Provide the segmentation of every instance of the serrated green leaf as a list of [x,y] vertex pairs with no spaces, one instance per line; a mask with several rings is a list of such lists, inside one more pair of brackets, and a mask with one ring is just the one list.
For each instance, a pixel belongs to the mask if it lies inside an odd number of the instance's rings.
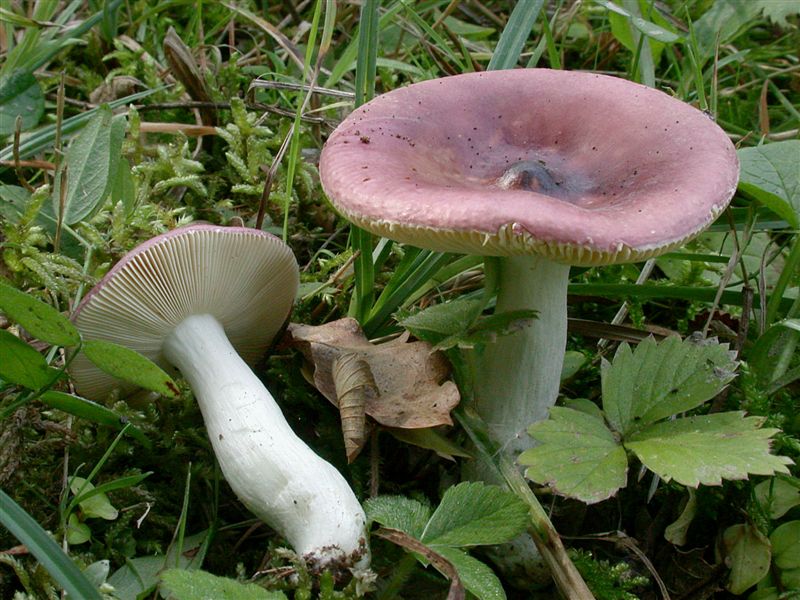
[[0,363],[0,378],[12,383],[34,390],[39,390],[52,384],[59,375],[59,371],[48,366],[44,357],[32,347],[6,330],[0,328],[0,355],[2,359]]
[[774,563],[778,568],[788,570],[800,568],[800,520],[795,520],[783,524],[776,528],[772,533],[769,538],[772,545],[772,554]]
[[536,423],[529,428],[529,433],[540,444],[522,453],[518,459],[519,463],[528,467],[525,473],[526,477],[537,483],[547,484],[560,494],[576,498],[587,503],[595,503],[606,499],[626,484],[627,468],[626,453],[602,420],[595,415],[563,407],[553,407],[547,420]]
[[622,344],[618,349],[611,363],[604,361],[602,368],[602,385],[603,407],[607,419],[611,426],[623,435],[664,418],[697,407],[715,396],[733,379],[736,365],[726,346],[711,340],[696,342],[689,339],[682,341],[677,337],[669,337],[658,343],[651,337],[644,340],[632,352],[628,344]]
[[[63,167],[67,169],[67,188],[64,199],[63,222],[69,225],[82,221],[95,212],[108,194],[112,185],[112,175],[116,174],[125,127],[124,116],[115,117],[108,106],[103,106],[92,118],[72,142],[66,152]],[[61,196],[60,181],[60,171],[56,175],[52,198],[54,213],[58,216],[60,209]]]
[[769,571],[771,555],[770,543],[758,529],[749,524],[738,524],[727,528],[723,534],[723,547],[725,554],[725,561],[731,570],[730,577],[726,588],[734,594],[739,595],[760,581]]
[[40,85],[31,72],[23,69],[16,69],[12,73],[0,75],[0,136],[10,135],[15,132],[17,115],[22,117],[22,130],[24,131],[33,127],[38,123],[44,112],[44,95]]
[[379,496],[369,499],[364,503],[364,507],[368,521],[378,523],[384,526],[401,531],[419,540],[432,514],[432,509],[429,505],[419,501],[399,496]]
[[684,485],[695,487],[699,485],[720,485],[723,479],[745,479],[749,474],[770,475],[777,473],[789,473],[786,465],[791,463],[791,459],[770,454],[770,437],[777,433],[777,429],[758,429],[764,420],[759,417],[745,417],[743,412],[727,412],[679,419],[656,424],[638,432],[625,441],[625,447],[636,454],[644,465],[667,481],[674,480]]
[[436,552],[450,562],[455,568],[464,587],[479,600],[506,600],[506,595],[498,578],[490,567],[463,551],[455,548],[436,546]]
[[167,592],[170,598],[177,600],[223,599],[230,600],[286,600],[286,596],[281,592],[269,591],[257,585],[248,583],[242,583],[233,579],[220,577],[204,571],[196,570],[169,569],[161,573],[160,578],[162,591]]
[[497,486],[487,485],[480,482],[463,482],[448,489],[428,523],[420,539],[425,544],[432,547],[445,546],[469,546],[498,544],[508,541],[526,529],[529,520],[528,509],[513,493],[508,492]]
[[78,503],[82,511],[87,518],[101,518],[107,520],[113,520],[117,518],[118,514],[117,509],[113,506],[105,493],[97,492],[90,496],[85,496],[95,490],[95,486],[84,478],[76,476],[69,477],[69,486],[71,491],[78,499]]
[[82,347],[82,351],[93,364],[103,371],[125,381],[172,398],[177,396],[178,389],[175,383],[162,369],[145,357],[134,350],[104,340],[86,340]]
[[767,17],[772,23],[784,28],[789,28],[790,24],[787,20],[788,16],[800,14],[800,5],[794,0],[758,0],[763,16]]
[[[797,165],[800,154],[800,140],[788,140],[770,143],[755,147],[740,149],[737,153],[740,163],[740,181],[755,186],[784,201],[794,210],[794,219],[789,221],[796,229],[800,224],[800,170]],[[764,204],[783,217],[786,212],[770,203],[768,197]]]
[[777,478],[771,478],[760,483],[755,487],[754,492],[755,497],[759,504],[764,508],[771,519],[776,520],[783,516],[790,510],[796,506],[800,506],[800,481],[794,479],[794,484],[779,477]]
[[77,330],[69,320],[54,308],[47,304],[0,281],[0,311],[4,312],[9,318],[26,329],[29,334],[38,339],[47,343],[62,346],[74,346],[80,343],[80,336]]

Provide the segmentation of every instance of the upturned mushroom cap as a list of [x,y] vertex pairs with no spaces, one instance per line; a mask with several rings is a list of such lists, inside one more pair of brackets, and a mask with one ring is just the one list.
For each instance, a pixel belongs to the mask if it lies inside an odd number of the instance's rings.
[[[162,352],[162,344],[167,335],[187,317],[196,314],[211,314],[222,325],[229,340],[243,359],[252,364],[262,355],[284,323],[291,309],[298,284],[298,267],[291,250],[275,236],[254,229],[195,224],[162,234],[140,245],[123,257],[115,266],[87,295],[72,318],[86,340],[100,339],[118,343],[139,352],[165,368],[170,368]],[[78,391],[89,398],[101,398],[117,387],[127,389],[119,380],[99,370],[80,354],[72,362],[70,371]]]
[[386,237],[434,250],[503,256],[537,253],[559,262],[584,266],[642,260],[679,246],[707,227],[728,204],[737,186],[738,164],[735,149],[724,132],[704,113],[659,91],[615,77],[535,68],[467,74],[422,82],[384,94],[355,110],[332,134],[321,155],[320,177],[333,206],[357,225]]

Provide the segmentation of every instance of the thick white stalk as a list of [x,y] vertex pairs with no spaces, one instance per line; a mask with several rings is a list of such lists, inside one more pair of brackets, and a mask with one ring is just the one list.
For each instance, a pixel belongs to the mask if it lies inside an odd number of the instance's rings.
[[296,551],[317,566],[365,565],[368,560],[365,533],[365,514],[353,492],[339,471],[312,451],[291,429],[269,392],[233,348],[218,321],[212,315],[194,315],[181,322],[164,342],[164,354],[190,384],[202,412],[209,437],[224,476],[243,504],[287,539]]
[[526,432],[528,425],[546,418],[557,398],[566,345],[567,323],[567,287],[570,267],[534,256],[500,258],[496,313],[527,309],[538,310],[538,317],[531,326],[507,336],[500,337],[495,343],[487,345],[482,356],[478,357],[476,389],[477,409],[489,426],[494,439],[515,457],[519,453],[533,444]]

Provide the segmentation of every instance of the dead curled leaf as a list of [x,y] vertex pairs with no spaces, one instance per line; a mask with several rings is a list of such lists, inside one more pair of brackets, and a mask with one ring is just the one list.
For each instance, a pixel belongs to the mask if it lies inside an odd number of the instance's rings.
[[334,359],[332,366],[332,376],[337,393],[343,435],[348,462],[352,462],[358,454],[367,440],[365,415],[367,398],[376,398],[379,394],[373,375],[367,362],[356,352],[344,352]]
[[[383,426],[410,429],[425,428],[452,424],[450,413],[459,402],[460,395],[454,383],[446,380],[450,368],[441,353],[433,352],[431,345],[420,341],[408,342],[408,334],[386,343],[375,345],[368,341],[356,320],[345,318],[319,326],[291,323],[288,330],[295,344],[314,367],[314,384],[320,392],[336,406],[340,404],[333,373],[335,361],[343,362],[341,356],[351,354],[366,364],[372,376],[377,393],[356,376],[349,385],[340,380],[339,387],[347,393],[347,388],[354,385],[362,390],[365,401],[365,412]],[[362,364],[360,377],[365,377]]]

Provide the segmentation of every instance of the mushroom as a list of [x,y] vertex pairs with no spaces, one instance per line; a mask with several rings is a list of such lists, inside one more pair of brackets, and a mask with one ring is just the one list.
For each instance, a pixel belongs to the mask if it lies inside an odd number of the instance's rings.
[[[126,255],[84,299],[73,318],[84,339],[108,340],[134,349],[165,368],[177,367],[190,385],[200,407],[212,446],[227,482],[246,507],[280,533],[315,568],[338,568],[367,564],[364,511],[344,478],[333,466],[318,456],[292,431],[272,396],[248,366],[261,356],[288,318],[298,285],[298,267],[290,249],[276,237],[258,230],[197,224],[167,232],[144,243]],[[88,397],[102,399],[121,382],[96,368],[79,354],[70,367],[77,390]]]
[[418,83],[387,93],[358,108],[334,130],[321,154],[320,173],[323,186],[335,208],[357,225],[385,237],[428,249],[500,257],[497,311],[536,309],[539,317],[531,327],[499,339],[477,361],[476,403],[498,443],[515,453],[533,443],[524,433],[531,423],[545,418],[557,397],[567,331],[566,297],[570,265],[593,266],[646,260],[681,245],[705,229],[727,205],[737,186],[738,164],[734,147],[721,129],[702,112],[657,90],[617,78],[589,73],[536,69],[522,69],[466,74]]

